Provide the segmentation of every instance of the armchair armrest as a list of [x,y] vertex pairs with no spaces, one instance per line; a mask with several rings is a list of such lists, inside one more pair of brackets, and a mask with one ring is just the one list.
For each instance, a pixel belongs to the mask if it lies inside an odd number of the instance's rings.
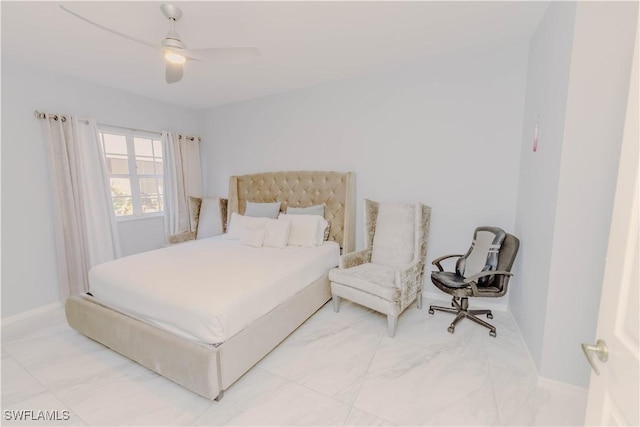
[[184,242],[191,240],[193,240],[197,237],[195,232],[188,231],[190,232],[179,233],[181,234],[172,235],[168,236],[167,241],[168,245],[172,245]]
[[502,275],[511,276],[514,274],[508,271],[496,270],[486,271],[480,272],[465,278],[464,283],[469,285],[472,289],[473,296],[479,296],[479,292],[477,286],[477,280],[482,277],[490,276],[495,275]]
[[371,256],[371,249],[364,249],[364,250],[353,252],[340,256],[339,267],[341,269],[346,269],[350,268],[366,263],[370,262]]
[[408,283],[413,281],[418,282],[416,285],[420,290],[422,287],[422,280],[421,280],[424,267],[424,263],[421,261],[416,261],[401,269],[396,269],[395,274],[395,278],[394,283],[395,287],[401,289]]
[[438,258],[432,261],[433,265],[437,266],[440,271],[444,271],[444,270],[440,263],[444,260],[449,258],[453,258],[454,257],[459,258],[463,256],[462,254],[452,254],[450,255],[446,255]]

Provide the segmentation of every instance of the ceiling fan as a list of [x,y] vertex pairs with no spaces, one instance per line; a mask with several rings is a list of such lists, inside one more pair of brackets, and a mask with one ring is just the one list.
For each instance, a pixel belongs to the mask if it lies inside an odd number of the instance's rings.
[[159,51],[163,52],[166,63],[165,77],[168,84],[175,83],[181,80],[183,76],[183,66],[186,61],[215,61],[237,63],[247,62],[259,56],[259,50],[254,47],[241,47],[211,48],[188,50],[178,34],[174,28],[175,23],[182,17],[182,10],[173,4],[161,4],[160,9],[169,21],[170,28],[166,36],[158,45],[126,35],[97,23],[69,9],[63,5],[59,5],[63,10],[78,18],[99,28],[109,32]]

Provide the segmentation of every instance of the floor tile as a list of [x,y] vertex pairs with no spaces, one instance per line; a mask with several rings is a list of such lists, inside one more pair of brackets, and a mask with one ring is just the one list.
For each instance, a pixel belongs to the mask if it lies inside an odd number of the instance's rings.
[[400,317],[398,328],[395,339],[411,344],[421,346],[436,351],[447,352],[453,355],[475,359],[480,358],[486,360],[485,344],[482,338],[483,329],[474,324],[467,325],[461,324],[452,335],[447,329],[453,318],[450,314],[437,312],[433,315],[428,314],[429,304],[426,300],[422,310],[415,309],[415,304],[407,308]]
[[[425,300],[422,311],[413,304],[400,316],[395,339],[388,338],[386,316],[345,300],[336,314],[329,303],[324,306],[255,367],[228,389],[220,402],[209,401],[195,394],[72,330],[66,323],[63,309],[58,309],[7,325],[2,325],[2,410],[31,410],[68,411],[69,419],[45,423],[71,425],[473,425],[582,425],[586,405],[586,390],[538,385],[537,372],[513,318],[508,312],[495,311],[491,323],[497,327],[498,337],[490,337],[486,329],[468,320],[461,321],[452,335],[446,331],[453,317],[445,313],[428,314],[429,301]],[[46,425],[4,418],[3,424]]]
[[270,373],[257,368],[249,372],[228,390],[222,400],[213,404],[206,412],[195,421],[194,425],[267,425],[290,426],[330,425],[343,426],[349,411],[349,406],[338,401]]
[[393,426],[394,424],[356,408],[352,407],[346,420],[344,426]]
[[88,354],[105,349],[103,345],[89,339],[65,325],[57,325],[44,328],[48,332],[34,331],[15,339],[3,336],[3,347],[5,351],[26,369],[35,369],[49,365],[58,361],[63,361],[77,354]]
[[16,403],[43,393],[47,392],[47,389],[35,378],[30,374],[11,357],[6,357],[2,359],[2,368],[1,389],[2,403],[3,407],[12,405]]
[[190,423],[211,406],[212,402],[144,368],[134,368],[136,375],[116,374],[112,377],[101,378],[98,383],[87,388],[83,387],[76,387],[72,393],[62,395],[62,398],[74,412],[91,425],[182,425]]
[[586,411],[587,397],[587,390],[573,390],[569,389],[565,390],[550,389],[545,387],[538,387],[536,407],[531,424],[535,426],[547,426],[551,425],[562,426],[580,426],[584,425],[584,419]]
[[64,309],[60,308],[40,313],[29,318],[21,320],[8,324],[2,324],[2,344],[10,342],[19,341],[23,339],[29,339],[45,337],[55,331],[64,330],[69,328],[65,319]]
[[537,375],[533,373],[526,373],[519,370],[490,366],[491,378],[502,425],[532,425],[537,404],[539,400],[536,393],[537,387]]
[[490,375],[487,365],[482,359],[474,360],[389,339],[384,339],[376,355],[355,402],[355,407],[399,425],[499,425],[498,411],[490,384]]
[[380,342],[380,336],[311,318],[258,365],[263,369],[311,389],[349,404],[353,402]]
[[320,321],[324,321],[339,324],[353,329],[371,333],[381,336],[388,336],[386,316],[368,308],[343,299],[341,300],[340,309],[338,313],[334,311],[332,302],[327,303],[313,316]]

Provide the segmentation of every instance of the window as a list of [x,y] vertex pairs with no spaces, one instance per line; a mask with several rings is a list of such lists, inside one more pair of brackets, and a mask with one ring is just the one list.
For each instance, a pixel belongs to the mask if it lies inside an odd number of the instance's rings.
[[147,133],[125,129],[113,128],[108,128],[101,126],[99,130],[100,141],[111,192],[112,201],[115,214],[117,218],[138,217],[163,214],[163,161],[160,134]]

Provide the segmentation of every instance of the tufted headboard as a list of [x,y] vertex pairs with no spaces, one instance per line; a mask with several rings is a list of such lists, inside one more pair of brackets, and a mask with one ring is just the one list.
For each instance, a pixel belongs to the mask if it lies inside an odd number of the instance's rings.
[[330,234],[329,239],[338,243],[345,253],[355,250],[355,177],[353,172],[296,171],[262,173],[230,177],[229,189],[228,215],[234,212],[244,214],[247,202],[282,202],[282,212],[288,207],[306,207],[325,203],[325,218],[331,222]]

